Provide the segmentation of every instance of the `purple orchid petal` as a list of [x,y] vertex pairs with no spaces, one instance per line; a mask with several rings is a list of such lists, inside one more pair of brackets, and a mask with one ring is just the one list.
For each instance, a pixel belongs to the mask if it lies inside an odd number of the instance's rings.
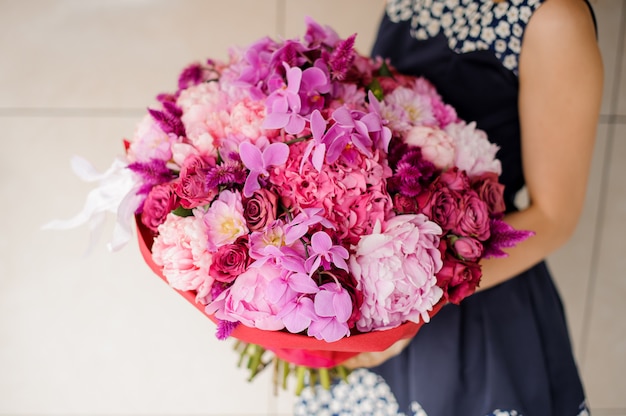
[[318,254],[308,258],[305,262],[305,270],[311,275],[317,270],[321,263],[321,258]]
[[[322,290],[316,294],[314,300],[315,311],[317,315],[324,317],[335,317],[336,313],[334,305],[334,293],[329,290]],[[321,287],[324,288],[324,286]]]
[[[349,271],[348,266],[345,260],[346,259],[348,258],[348,254],[344,258],[342,254],[338,254],[332,250],[331,255],[333,264],[337,267],[346,271]],[[347,254],[347,250],[346,249],[346,254]]]
[[346,322],[350,317],[352,313],[352,302],[349,294],[342,288],[340,293],[336,293],[333,297],[333,306],[335,314],[337,321],[342,322]]
[[311,115],[310,120],[310,125],[312,134],[314,139],[318,141],[321,141],[324,133],[326,129],[327,123],[321,114],[319,110],[314,110]]
[[311,248],[315,254],[320,254],[325,253],[329,251],[333,245],[332,244],[332,240],[326,232],[322,231],[318,231],[312,236],[311,241]]
[[306,89],[315,91],[322,94],[328,93],[330,90],[330,83],[325,72],[319,68],[315,67],[310,67],[305,70],[302,75],[302,84],[304,84]]
[[276,166],[284,164],[288,159],[290,150],[288,145],[284,143],[272,143],[263,151],[262,156],[262,161],[263,169],[266,169],[270,166]]
[[263,154],[259,148],[248,142],[242,142],[239,146],[239,151],[241,159],[245,166],[252,171],[259,171],[265,169]]
[[282,317],[282,321],[289,332],[296,333],[301,332],[308,328],[312,321],[312,320],[317,318],[314,312],[313,302],[310,298],[302,297],[297,302],[294,309],[289,313]]
[[243,194],[247,198],[251,197],[255,191],[261,189],[258,179],[260,173],[256,171],[249,172],[249,174],[244,185]]
[[302,70],[298,67],[289,67],[289,65],[285,63],[284,66],[286,70],[287,86],[287,91],[296,95],[299,91],[302,78]]
[[326,151],[326,146],[322,143],[316,147],[313,153],[311,160],[314,167],[318,172],[321,172],[323,164]]
[[283,297],[287,291],[289,287],[286,281],[282,279],[278,278],[269,282],[266,291],[266,297],[269,302],[273,304],[278,304]]
[[297,292],[301,293],[312,294],[319,292],[319,288],[313,279],[307,275],[303,273],[295,273],[290,275],[288,281],[290,288]]
[[306,124],[306,120],[302,117],[296,114],[292,114],[289,118],[289,122],[284,126],[286,132],[293,135],[297,135],[301,133],[304,129]]
[[285,113],[279,112],[274,112],[267,115],[262,125],[263,129],[280,129],[286,126],[290,119],[290,115]]

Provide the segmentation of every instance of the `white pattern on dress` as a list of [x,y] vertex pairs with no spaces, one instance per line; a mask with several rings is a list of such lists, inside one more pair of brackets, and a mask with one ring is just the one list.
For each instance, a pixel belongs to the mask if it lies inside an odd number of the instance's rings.
[[[400,411],[398,403],[389,386],[381,376],[365,369],[359,369],[352,372],[348,377],[347,382],[341,381],[333,385],[330,391],[325,389],[319,385],[305,388],[295,404],[294,411],[294,416],[428,416],[419,403],[415,401],[411,403],[408,415]],[[496,409],[486,416],[524,416],[518,410],[504,410]],[[578,416],[589,416],[590,414],[585,402],[580,405]]]
[[419,40],[424,40],[435,37],[441,32],[447,37],[449,48],[458,53],[465,53],[481,50],[492,50],[505,67],[517,74],[519,58],[524,30],[534,11],[541,5],[543,0],[513,0],[498,3],[491,0],[387,0],[386,13],[392,22],[410,21],[412,36]]

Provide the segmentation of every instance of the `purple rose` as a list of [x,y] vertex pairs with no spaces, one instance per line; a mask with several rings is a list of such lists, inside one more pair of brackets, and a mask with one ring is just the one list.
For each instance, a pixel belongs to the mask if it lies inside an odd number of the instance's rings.
[[244,212],[243,214],[248,227],[251,231],[258,231],[264,229],[268,223],[270,223],[276,219],[277,211],[277,196],[266,189],[261,189],[254,192],[250,198],[244,199],[243,203],[244,207]]
[[212,263],[208,272],[215,280],[227,283],[231,282],[246,270],[250,263],[250,259],[248,253],[248,241],[246,236],[238,238],[234,243],[220,246],[216,253],[213,254]]
[[503,196],[504,186],[498,182],[498,176],[494,173],[487,173],[475,179],[472,186],[477,193],[481,200],[485,201],[491,214],[499,214],[504,212],[506,208]]
[[452,242],[451,247],[453,251],[457,256],[466,261],[478,261],[481,256],[483,252],[483,247],[482,243],[475,239],[470,237],[461,237],[457,238],[452,238]]
[[460,205],[462,198],[460,194],[446,187],[436,187],[429,192],[419,196],[418,201],[423,214],[443,228],[444,233],[453,229],[457,226],[458,218],[461,210]]
[[169,182],[167,183],[154,186],[149,193],[144,203],[141,215],[141,220],[144,225],[154,231],[157,231],[158,226],[163,223],[170,212],[175,209],[178,203],[178,199],[173,190],[174,182]]
[[444,295],[450,303],[458,304],[466,297],[474,293],[479,284],[482,274],[479,264],[460,261],[450,255],[446,255],[441,269],[437,274],[437,284],[444,290]]
[[473,237],[481,241],[485,241],[490,237],[489,218],[489,210],[487,204],[481,200],[475,192],[471,191],[463,195],[459,208],[460,208],[458,220],[456,225],[453,229],[454,233],[460,236]]

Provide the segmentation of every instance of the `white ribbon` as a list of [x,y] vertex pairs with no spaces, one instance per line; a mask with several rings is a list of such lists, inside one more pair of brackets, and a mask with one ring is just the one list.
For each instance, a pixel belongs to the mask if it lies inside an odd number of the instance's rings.
[[127,168],[127,162],[120,158],[116,158],[111,166],[103,173],[98,172],[89,161],[79,156],[74,156],[71,160],[71,168],[79,178],[87,182],[98,182],[98,187],[88,193],[85,204],[81,212],[67,220],[54,220],[44,225],[42,229],[66,229],[75,228],[87,223],[91,232],[89,251],[100,237],[107,211],[116,214],[116,222],[112,239],[108,245],[109,250],[116,251],[123,247],[131,238],[132,232],[133,215],[145,197],[137,194],[140,184],[136,175]]

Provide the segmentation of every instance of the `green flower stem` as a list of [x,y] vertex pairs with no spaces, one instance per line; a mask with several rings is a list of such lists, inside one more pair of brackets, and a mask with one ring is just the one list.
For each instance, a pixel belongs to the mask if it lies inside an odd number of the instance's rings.
[[296,366],[296,384],[295,393],[298,397],[301,394],[304,388],[304,381],[307,368],[303,366]]
[[297,143],[306,141],[311,138],[312,138],[312,136],[311,134],[300,137],[297,137],[291,140],[286,141],[285,144],[289,145]]
[[330,390],[331,383],[331,379],[329,371],[327,368],[320,368],[318,371],[319,376],[320,380],[320,383],[324,389],[329,390]]

